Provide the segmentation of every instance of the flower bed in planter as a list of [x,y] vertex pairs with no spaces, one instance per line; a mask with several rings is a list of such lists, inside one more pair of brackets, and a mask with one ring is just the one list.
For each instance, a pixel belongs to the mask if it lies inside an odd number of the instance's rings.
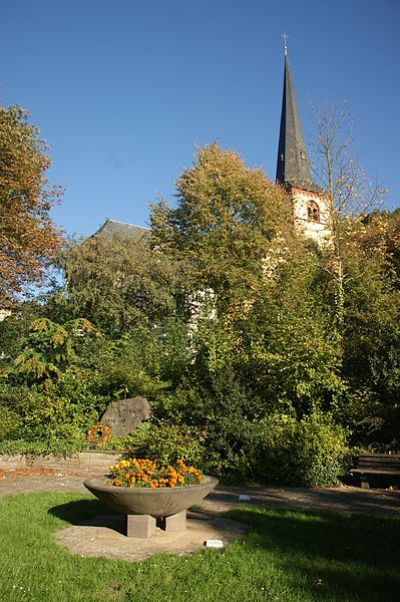
[[186,510],[193,505],[198,503],[216,487],[218,480],[212,477],[203,475],[195,468],[186,466],[182,461],[178,461],[175,466],[165,466],[159,465],[149,460],[139,460],[134,459],[122,461],[111,469],[110,478],[107,482],[99,478],[89,479],[84,482],[85,487],[103,502],[115,510],[127,515],[127,535],[135,537],[149,537],[155,532],[156,524],[156,519],[163,519],[159,523],[166,531],[184,529],[186,525]]

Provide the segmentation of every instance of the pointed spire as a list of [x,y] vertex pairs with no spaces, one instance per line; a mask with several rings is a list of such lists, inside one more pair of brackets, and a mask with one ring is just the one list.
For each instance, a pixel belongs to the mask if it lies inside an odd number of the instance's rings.
[[282,36],[282,37],[284,41],[284,51],[286,57],[288,53],[288,48],[287,41],[289,37],[286,33],[285,31],[283,35]]
[[313,184],[310,167],[305,146],[296,99],[294,87],[290,71],[287,53],[287,37],[284,33],[285,52],[284,75],[284,84],[279,142],[276,180],[284,186],[292,186],[308,190],[314,190],[319,187]]

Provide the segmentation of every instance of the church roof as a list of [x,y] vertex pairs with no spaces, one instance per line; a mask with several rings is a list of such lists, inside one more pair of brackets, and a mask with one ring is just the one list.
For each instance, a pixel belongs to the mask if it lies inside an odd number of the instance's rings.
[[295,91],[291,75],[287,54],[285,52],[284,77],[284,84],[282,106],[280,131],[277,164],[276,181],[287,187],[293,187],[316,192],[321,192],[320,187],[313,183],[311,172],[303,136],[300,118],[297,106]]
[[135,225],[115,220],[112,220],[108,218],[100,228],[95,232],[93,236],[103,235],[107,240],[111,240],[116,237],[126,237],[138,239],[147,239],[150,235],[150,229],[145,227]]

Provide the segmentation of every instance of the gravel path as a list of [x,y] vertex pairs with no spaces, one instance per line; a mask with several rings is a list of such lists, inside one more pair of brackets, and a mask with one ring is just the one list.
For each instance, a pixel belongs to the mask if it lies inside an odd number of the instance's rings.
[[[377,489],[364,490],[359,488],[350,487],[332,488],[303,488],[281,487],[235,487],[219,486],[214,493],[210,494],[202,504],[202,510],[208,514],[220,514],[243,504],[253,504],[277,508],[310,509],[333,511],[347,514],[356,513],[390,517],[400,519],[400,492]],[[88,493],[83,485],[84,473],[80,476],[72,476],[67,473],[60,473],[54,476],[11,478],[7,476],[0,480],[0,496],[39,491],[71,491],[81,493]],[[249,495],[251,500],[243,502],[239,500],[239,495]]]

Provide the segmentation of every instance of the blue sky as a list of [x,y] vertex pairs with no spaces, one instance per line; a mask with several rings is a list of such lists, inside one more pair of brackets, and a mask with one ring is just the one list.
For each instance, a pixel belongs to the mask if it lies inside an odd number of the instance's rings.
[[283,76],[282,32],[289,33],[289,55],[306,141],[312,136],[312,103],[320,106],[345,100],[356,121],[357,150],[370,177],[383,179],[390,190],[387,202],[389,208],[400,206],[399,182],[400,98],[400,35],[400,0],[337,0],[325,3],[320,0],[186,0],[44,1],[16,0],[3,4],[0,28],[0,93],[3,104],[17,103],[31,111],[31,118],[51,145],[51,181],[67,187],[62,205],[54,209],[53,216],[68,234],[92,234],[107,217],[140,225],[148,224],[148,203],[161,196],[173,204],[174,181],[185,167],[192,163],[194,147],[214,140],[239,152],[247,164],[263,166],[270,177],[275,175]]

